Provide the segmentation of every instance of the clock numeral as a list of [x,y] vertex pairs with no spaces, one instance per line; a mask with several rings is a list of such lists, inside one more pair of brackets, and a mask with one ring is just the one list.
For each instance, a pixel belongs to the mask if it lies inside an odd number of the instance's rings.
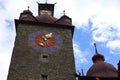
[[56,37],[56,40],[59,41],[60,41],[60,38]]
[[34,42],[34,38],[30,38],[30,42]]
[[51,49],[48,49],[45,51],[50,52],[51,52]]
[[60,42],[55,45],[57,46],[61,46],[61,43]]
[[39,48],[39,51],[43,52],[44,51],[43,48]]
[[53,33],[53,36],[56,37],[57,37],[57,35]]
[[52,50],[56,51],[57,49],[57,47],[53,47]]
[[30,35],[30,38],[34,38],[35,37],[32,33],[32,35]]
[[34,35],[38,35],[39,33],[40,32],[35,32]]
[[45,32],[41,31],[38,31],[38,34],[43,34]]
[[33,48],[37,49],[37,45],[33,45]]

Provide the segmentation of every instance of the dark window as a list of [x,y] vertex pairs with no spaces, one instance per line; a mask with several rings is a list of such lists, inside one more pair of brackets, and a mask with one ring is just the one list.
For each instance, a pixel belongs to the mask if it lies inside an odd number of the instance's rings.
[[47,75],[41,75],[41,80],[47,80]]
[[42,57],[44,62],[46,62],[48,60],[48,56],[47,55],[43,55]]

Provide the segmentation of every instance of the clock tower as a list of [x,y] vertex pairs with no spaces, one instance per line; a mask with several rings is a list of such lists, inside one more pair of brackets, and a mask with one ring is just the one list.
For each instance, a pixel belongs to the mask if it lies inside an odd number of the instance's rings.
[[54,4],[52,4],[44,3],[46,4],[38,3],[38,16],[34,16],[32,12],[28,9],[29,10],[24,10],[20,15],[19,19],[16,19],[15,22],[16,32],[16,36],[15,43],[12,55],[11,62],[8,75],[7,80],[75,80],[75,75],[74,77],[75,69],[74,58],[73,51],[72,36],[73,38],[74,26],[73,27],[72,22],[71,18],[70,18],[64,14],[61,18],[58,19],[54,17]]

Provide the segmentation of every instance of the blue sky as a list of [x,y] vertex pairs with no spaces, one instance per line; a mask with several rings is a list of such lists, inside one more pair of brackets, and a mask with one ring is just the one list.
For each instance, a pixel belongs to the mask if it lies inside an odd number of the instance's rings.
[[[56,18],[60,18],[63,14],[63,10],[65,10],[65,14],[72,18],[73,24],[75,27],[74,35],[73,40],[74,53],[75,57],[76,71],[81,71],[81,67],[82,69],[83,67],[85,74],[89,68],[92,64],[92,62],[91,58],[94,54],[95,53],[94,51],[93,42],[95,41],[97,42],[97,46],[99,53],[103,54],[105,56],[106,62],[113,64],[117,69],[117,64],[120,59],[120,21],[120,4],[119,6],[120,0],[48,0],[48,2],[53,3],[57,2],[57,4],[55,6],[55,11],[54,15]],[[12,52],[14,44],[15,36],[16,35],[15,30],[14,19],[18,19],[20,14],[22,11],[27,9],[27,6],[30,6],[30,9],[33,13],[35,17],[37,14],[37,6],[38,8],[36,1],[41,2],[45,2],[45,0],[0,0],[0,20],[1,18],[0,27],[0,79],[2,80],[6,80],[10,62]]]

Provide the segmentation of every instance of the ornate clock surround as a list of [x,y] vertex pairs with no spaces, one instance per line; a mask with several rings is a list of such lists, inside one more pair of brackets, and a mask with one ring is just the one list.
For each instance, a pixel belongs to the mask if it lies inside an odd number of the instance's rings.
[[[62,42],[59,36],[55,33],[49,31],[43,30],[39,30],[41,31],[37,31],[31,34],[30,33],[29,40],[30,46],[36,50],[41,52],[45,52],[49,53],[55,51],[57,51],[62,44],[61,45]],[[44,41],[43,38],[45,35],[49,34],[52,33],[52,37],[49,39]]]

